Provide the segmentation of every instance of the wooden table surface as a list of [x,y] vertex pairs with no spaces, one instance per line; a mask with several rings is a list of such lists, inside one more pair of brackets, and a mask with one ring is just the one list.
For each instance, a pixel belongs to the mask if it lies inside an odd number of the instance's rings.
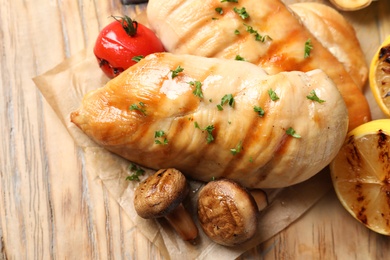
[[[85,173],[84,160],[81,152],[35,85],[32,79],[50,69],[67,58],[92,45],[100,29],[110,21],[108,15],[138,12],[142,7],[123,6],[119,0],[64,0],[37,0],[33,1],[11,0],[0,0],[0,130],[1,136],[0,157],[0,217],[1,225],[0,256],[5,259],[158,259],[163,257],[154,245],[143,236],[98,180],[92,179]],[[373,233],[358,223],[342,208],[332,190],[299,220],[270,240],[243,254],[240,259],[382,259],[390,256],[390,238]],[[368,61],[385,36],[390,35],[390,0],[380,0],[364,10],[344,14],[354,23]]]

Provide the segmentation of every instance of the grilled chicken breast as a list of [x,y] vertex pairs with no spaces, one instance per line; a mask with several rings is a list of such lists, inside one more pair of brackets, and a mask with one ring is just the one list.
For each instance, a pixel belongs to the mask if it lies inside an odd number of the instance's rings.
[[348,117],[345,104],[335,84],[320,69],[308,72],[285,72],[269,75],[259,67],[248,62],[187,55],[177,55],[166,53],[159,53],[148,56],[109,82],[103,87],[86,94],[79,109],[71,114],[71,121],[96,142],[107,149],[137,164],[154,169],[173,167],[182,171],[186,176],[197,180],[208,181],[214,178],[226,177],[237,181],[246,187],[271,188],[288,186],[306,180],[321,170],[333,159],[344,140],[348,126]]
[[321,69],[335,82],[343,97],[349,112],[349,130],[370,120],[371,116],[367,100],[338,59],[326,48],[310,32],[296,15],[279,0],[239,0],[238,3],[216,0],[150,0],[147,9],[147,14],[150,26],[155,31],[162,41],[167,51],[178,54],[189,54],[201,56],[231,59],[239,58],[258,65],[264,69],[270,74],[275,74],[282,71],[308,71],[316,69]]
[[306,27],[342,64],[360,90],[362,91],[367,81],[368,73],[368,68],[366,63],[364,54],[362,50],[354,29],[342,15],[332,7],[315,2],[307,2],[303,3],[295,3],[288,6],[293,12],[297,14]]

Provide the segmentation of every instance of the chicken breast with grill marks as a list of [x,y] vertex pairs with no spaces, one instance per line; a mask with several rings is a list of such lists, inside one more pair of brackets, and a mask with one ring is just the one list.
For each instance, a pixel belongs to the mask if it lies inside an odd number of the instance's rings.
[[343,142],[348,128],[348,117],[345,104],[335,84],[320,69],[308,72],[283,72],[273,75],[268,75],[259,67],[249,62],[164,53],[150,55],[115,78],[111,80],[103,87],[86,94],[80,108],[71,114],[71,121],[96,142],[107,149],[135,163],[153,169],[173,167],[179,169],[188,177],[203,181],[209,181],[213,178],[225,177],[237,181],[246,187],[255,188],[271,188],[288,186],[305,180],[316,174],[333,159]]
[[260,66],[270,74],[275,74],[282,71],[308,71],[316,69],[321,69],[335,82],[343,97],[349,113],[349,130],[371,119],[371,115],[367,100],[344,67],[342,63],[310,33],[299,18],[280,0],[241,0],[234,2],[215,0],[150,0],[147,7],[147,15],[150,26],[161,39],[167,51],[178,54],[189,54],[208,57],[217,57],[229,59],[240,58]]
[[365,56],[361,47],[354,28],[345,18],[345,17],[333,8],[329,6],[315,2],[306,2],[302,3],[295,3],[288,6],[293,12],[297,14],[305,26],[322,44],[326,48],[340,61],[355,83],[360,90],[363,90],[367,80],[368,74],[368,67],[366,63]]

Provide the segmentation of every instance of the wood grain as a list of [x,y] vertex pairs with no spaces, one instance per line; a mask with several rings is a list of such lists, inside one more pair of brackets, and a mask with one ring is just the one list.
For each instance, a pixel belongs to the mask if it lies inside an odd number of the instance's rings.
[[[0,130],[2,134],[0,150],[0,185],[1,259],[163,259],[163,254],[134,227],[132,222],[111,197],[98,180],[90,178],[85,172],[84,159],[81,152],[34,84],[32,78],[45,72],[67,58],[92,45],[100,29],[110,21],[110,14],[135,14],[144,7],[123,6],[119,0],[72,1],[46,0],[27,1],[17,0],[0,0]],[[332,191],[326,197],[298,221],[272,239],[242,255],[241,259],[305,259],[382,259],[390,255],[389,239],[369,231],[353,219],[343,210]],[[390,1],[380,0],[363,10],[351,13],[343,13],[354,25],[368,61],[384,38],[390,34]],[[371,103],[372,111],[376,111],[375,103]]]

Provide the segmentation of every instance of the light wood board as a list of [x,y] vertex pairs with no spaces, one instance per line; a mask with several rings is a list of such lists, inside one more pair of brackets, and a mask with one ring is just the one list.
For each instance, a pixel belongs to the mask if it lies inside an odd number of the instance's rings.
[[[123,6],[119,0],[72,1],[42,0],[30,1],[12,0],[0,0],[0,134],[0,218],[1,224],[0,257],[10,259],[161,259],[162,253],[136,229],[116,201],[112,199],[98,180],[91,179],[85,174],[84,159],[81,152],[34,84],[32,79],[94,43],[96,36],[101,28],[110,22],[109,15],[138,12],[144,7]],[[390,238],[373,233],[358,223],[342,208],[332,191],[327,196],[295,223],[275,237],[242,255],[243,259],[383,259],[390,256]],[[363,10],[343,13],[354,26],[368,63],[381,42],[390,32],[390,0],[379,0]],[[366,87],[372,110],[376,117],[381,116]],[[286,3],[299,2],[286,0]],[[328,4],[326,0],[317,0]]]

